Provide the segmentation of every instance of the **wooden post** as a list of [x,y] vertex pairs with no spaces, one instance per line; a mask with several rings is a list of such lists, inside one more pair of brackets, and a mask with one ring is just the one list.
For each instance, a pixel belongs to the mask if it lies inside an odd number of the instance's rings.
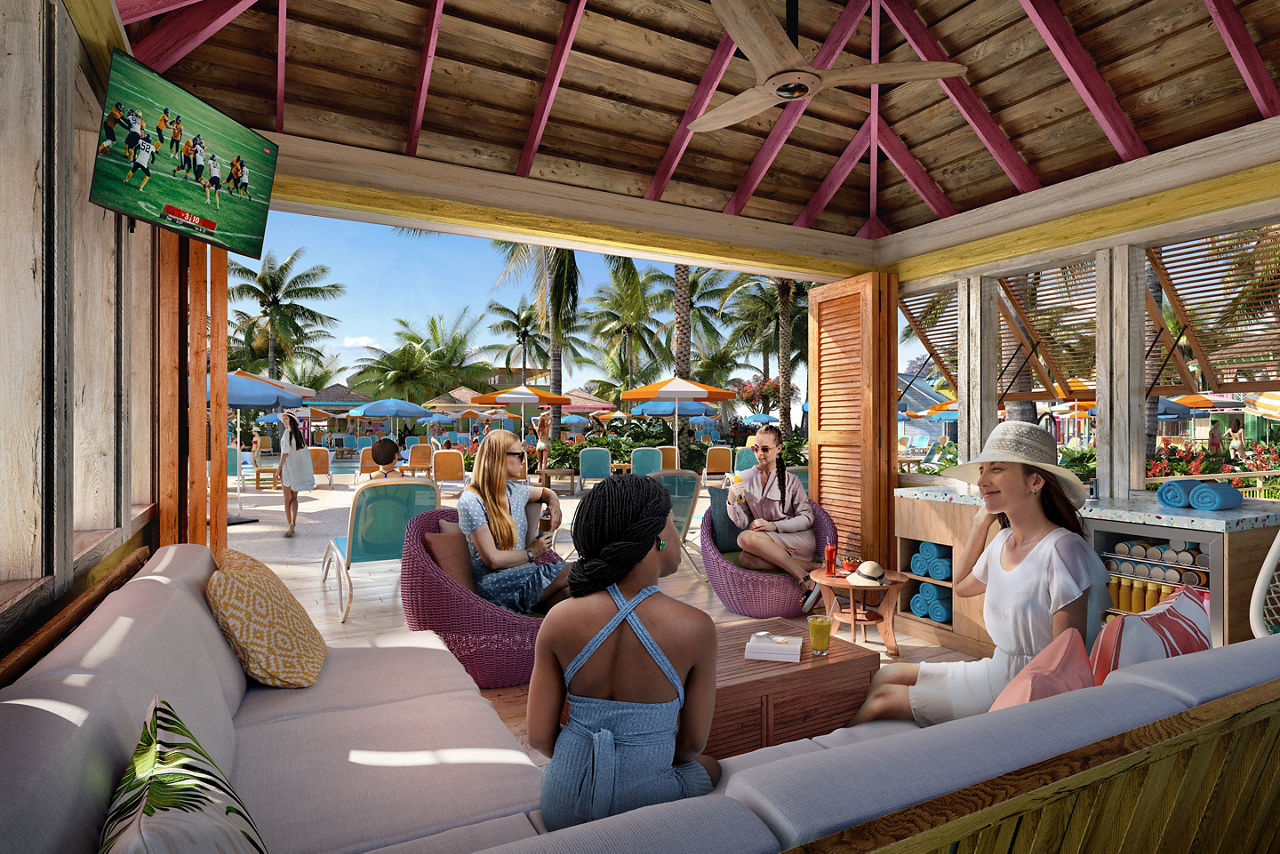
[[208,480],[207,447],[208,425],[206,390],[207,360],[207,338],[208,244],[193,239],[189,244],[188,267],[188,310],[187,315],[189,396],[188,400],[187,521],[187,542],[207,545],[207,502]]
[[1145,256],[1143,250],[1130,246],[1117,246],[1096,252],[1097,365],[1096,468],[1098,498],[1128,498],[1132,490],[1144,490],[1145,466],[1145,377],[1143,357],[1145,334]]
[[959,458],[963,460],[976,456],[997,422],[997,403],[1000,391],[996,386],[1001,352],[997,303],[997,280],[986,277],[969,277],[958,282],[958,367],[960,386],[957,391],[959,401],[958,434]]
[[179,543],[181,523],[179,449],[178,435],[180,427],[179,383],[182,378],[177,367],[179,347],[180,293],[184,273],[179,263],[181,237],[166,230],[157,230],[159,249],[156,373],[157,379],[157,430],[152,440],[156,443],[158,457],[157,510],[157,546]]
[[219,557],[226,547],[227,531],[227,435],[226,426],[228,417],[227,394],[227,250],[211,246],[210,253],[209,320],[210,324],[209,351],[209,372],[211,391],[209,414],[211,448],[210,452],[209,545],[215,557]]

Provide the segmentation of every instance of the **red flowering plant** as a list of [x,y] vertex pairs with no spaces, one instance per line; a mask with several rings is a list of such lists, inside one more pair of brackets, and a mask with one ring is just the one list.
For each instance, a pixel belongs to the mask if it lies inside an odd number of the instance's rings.
[[[778,378],[765,379],[762,375],[756,374],[750,381],[738,380],[730,380],[729,387],[735,391],[739,400],[746,404],[753,413],[764,413],[778,408],[781,397],[781,390]],[[793,383],[791,386],[792,400],[796,399],[800,389]]]

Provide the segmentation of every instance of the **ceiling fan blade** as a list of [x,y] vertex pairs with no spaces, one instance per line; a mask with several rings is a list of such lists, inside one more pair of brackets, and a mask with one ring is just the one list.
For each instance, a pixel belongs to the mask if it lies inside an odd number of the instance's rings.
[[803,69],[809,64],[788,38],[784,29],[770,10],[766,0],[710,0],[713,10],[730,36],[751,62],[758,83],[762,83],[780,71]]
[[866,86],[874,84],[888,84],[962,76],[966,71],[966,66],[958,63],[944,62],[887,62],[829,71],[817,72],[824,88],[836,86]]
[[743,92],[703,114],[688,125],[689,129],[696,132],[716,130],[735,124],[772,106],[780,101],[771,87],[765,86],[757,86]]

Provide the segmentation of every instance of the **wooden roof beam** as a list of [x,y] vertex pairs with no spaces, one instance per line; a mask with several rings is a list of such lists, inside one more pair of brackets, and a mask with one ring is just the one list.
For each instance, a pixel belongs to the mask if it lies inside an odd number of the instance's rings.
[[867,121],[862,125],[836,161],[793,225],[805,228],[809,228],[826,207],[857,164],[870,148],[872,121]]
[[1231,0],[1205,0],[1205,4],[1249,90],[1265,119],[1280,115],[1280,93],[1269,73],[1260,52],[1248,31],[1239,10]]
[[956,214],[957,210],[940,187],[932,178],[880,114],[876,114],[876,121],[878,125],[877,143],[880,148],[935,215],[941,218]]
[[1128,161],[1147,155],[1149,151],[1091,58],[1081,43],[1075,31],[1054,0],[1020,0],[1023,8],[1063,70],[1122,159]]
[[287,0],[278,0],[277,41],[276,88],[276,104],[275,129],[277,133],[283,133],[284,129],[283,125],[285,80],[286,44]]
[[735,43],[726,32],[721,38],[657,169],[644,196],[646,200],[659,201],[665,191],[694,133],[688,129],[688,124],[705,111],[726,70],[735,50]]
[[126,25],[155,16],[166,14],[183,7],[195,4],[202,0],[116,0],[116,6],[122,23]]
[[135,45],[134,57],[159,73],[163,73],[252,5],[256,0],[204,0],[191,8],[166,14],[154,30]]
[[[724,209],[724,213],[735,216],[740,214],[755,191],[806,109],[811,99],[805,99],[788,103]],[[871,0],[849,0],[812,62],[814,69],[829,70],[842,51],[869,7]]]
[[90,60],[94,76],[104,89],[108,80],[113,48],[118,48],[128,53],[133,53],[120,19],[118,10],[112,0],[63,0],[63,4]]
[[528,177],[550,113],[585,6],[586,0],[568,0],[564,19],[550,63],[547,76],[543,84],[528,135],[517,165],[516,176]]
[[[968,83],[962,78],[940,78],[939,83],[998,164],[1019,191],[1024,193],[1042,187],[1040,183]],[[941,46],[906,0],[882,0],[884,8],[918,56],[924,61],[951,61]]]
[[423,50],[419,66],[415,89],[414,107],[409,127],[405,152],[407,156],[415,156],[421,133],[431,71],[433,65],[443,7],[445,0],[432,0],[427,17]]

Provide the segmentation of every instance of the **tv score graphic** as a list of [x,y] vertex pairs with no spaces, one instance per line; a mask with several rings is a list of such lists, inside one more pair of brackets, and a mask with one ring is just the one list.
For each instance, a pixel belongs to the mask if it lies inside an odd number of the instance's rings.
[[169,204],[165,204],[162,213],[163,218],[169,221],[196,229],[207,234],[213,234],[217,227],[216,222],[195,214],[175,207]]

